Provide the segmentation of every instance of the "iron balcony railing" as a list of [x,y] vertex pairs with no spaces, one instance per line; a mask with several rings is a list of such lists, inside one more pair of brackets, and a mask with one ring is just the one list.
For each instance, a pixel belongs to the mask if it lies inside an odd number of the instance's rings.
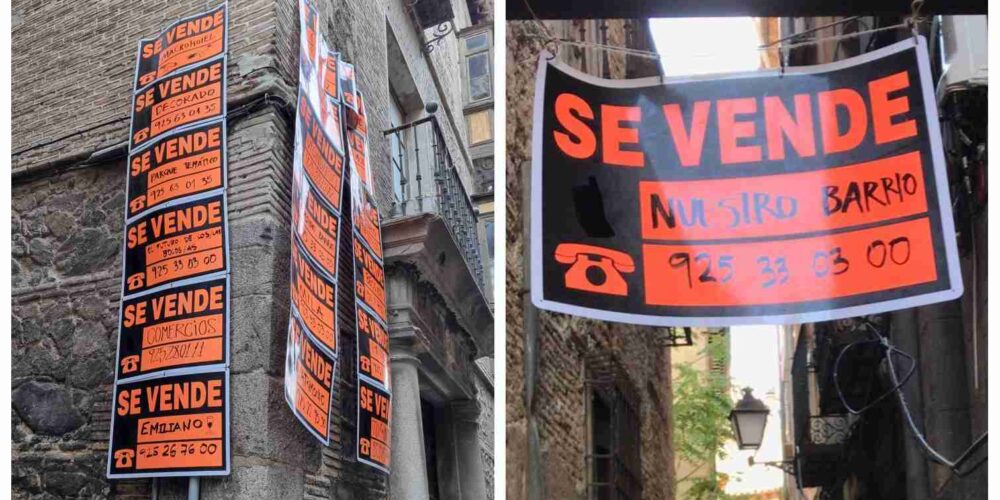
[[431,115],[385,131],[384,135],[390,142],[394,197],[389,219],[434,212],[442,218],[460,250],[479,287],[485,291],[484,267],[480,252],[477,212],[460,178],[435,116]]

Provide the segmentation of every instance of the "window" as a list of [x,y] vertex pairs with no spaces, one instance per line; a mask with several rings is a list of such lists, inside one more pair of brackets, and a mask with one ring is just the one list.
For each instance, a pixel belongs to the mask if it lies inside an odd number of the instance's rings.
[[[396,206],[400,204],[404,198],[403,187],[405,176],[405,156],[406,152],[405,143],[405,134],[409,131],[399,131],[389,135],[393,182],[393,190]],[[404,119],[402,109],[393,93],[390,93],[390,127],[394,128],[403,124]]]
[[639,411],[640,398],[631,384],[625,370],[615,356],[603,351],[588,353],[585,363],[586,377],[584,388],[587,428],[586,468],[587,500],[638,500],[642,497],[641,436],[642,424]]
[[492,115],[492,109],[486,109],[465,115],[468,128],[468,141],[470,146],[481,144],[492,140],[492,128],[493,124]]
[[492,98],[492,81],[490,35],[490,31],[481,31],[464,37],[465,74],[467,87],[466,94],[468,101],[472,103]]

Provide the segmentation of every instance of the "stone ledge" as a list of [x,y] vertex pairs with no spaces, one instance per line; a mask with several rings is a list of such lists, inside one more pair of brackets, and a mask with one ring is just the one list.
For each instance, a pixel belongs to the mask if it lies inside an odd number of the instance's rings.
[[470,335],[475,343],[480,356],[492,355],[494,318],[488,302],[445,224],[443,219],[435,214],[427,213],[390,220],[383,224],[384,263],[402,262],[414,265],[421,274],[421,278],[434,286],[454,313],[458,322]]

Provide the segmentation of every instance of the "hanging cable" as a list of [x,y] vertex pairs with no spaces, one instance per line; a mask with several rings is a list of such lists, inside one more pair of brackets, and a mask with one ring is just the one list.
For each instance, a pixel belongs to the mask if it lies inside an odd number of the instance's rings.
[[[987,440],[988,432],[985,432],[954,460],[949,460],[931,446],[924,435],[917,426],[901,388],[910,380],[916,368],[916,360],[910,355],[892,345],[887,336],[881,334],[877,327],[865,320],[860,324],[868,330],[872,338],[868,340],[856,341],[849,344],[839,353],[835,361],[833,371],[835,389],[843,405],[850,413],[858,415],[868,410],[894,392],[912,434],[925,451],[929,458],[938,463],[947,467],[958,477],[964,477],[972,473],[988,460],[985,456],[970,467],[962,468],[965,463]],[[858,345],[878,343],[883,350],[892,384],[892,388],[861,408],[856,410],[847,403],[839,382],[838,371],[846,351]],[[901,381],[896,372],[893,357],[894,352],[910,360],[911,366],[905,377]]]

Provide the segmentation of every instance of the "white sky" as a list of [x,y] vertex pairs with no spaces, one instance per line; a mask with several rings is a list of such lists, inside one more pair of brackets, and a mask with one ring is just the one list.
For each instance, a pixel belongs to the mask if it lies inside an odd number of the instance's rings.
[[[734,441],[727,444],[726,450],[728,457],[717,464],[718,471],[731,475],[726,488],[727,493],[736,494],[777,488],[783,486],[783,472],[775,468],[758,465],[750,467],[747,460],[752,454],[756,461],[782,461],[779,350],[778,326],[742,326],[730,328],[731,374],[735,400],[740,388],[751,387],[755,396],[763,401],[771,410],[761,448],[755,452],[750,450],[739,451]],[[650,20],[650,25],[657,51],[661,54],[664,72],[668,76],[759,70],[758,35],[752,18],[671,18]]]
[[653,19],[649,21],[657,51],[663,56],[662,65],[666,76],[758,70],[760,57],[757,47],[759,43],[753,19],[748,17],[740,18],[731,18],[671,18]]
[[756,461],[782,461],[780,386],[780,365],[778,327],[773,325],[756,325],[752,326],[735,326],[730,328],[730,342],[731,362],[730,373],[735,400],[742,396],[740,388],[752,387],[754,396],[763,401],[772,410],[766,423],[764,439],[759,450],[738,450],[735,441],[728,442],[725,448],[728,457],[717,464],[717,469],[730,475],[730,481],[726,486],[726,492],[731,494],[746,493],[777,488],[783,485],[783,472],[777,468],[760,465],[749,467],[748,458],[752,455]]

